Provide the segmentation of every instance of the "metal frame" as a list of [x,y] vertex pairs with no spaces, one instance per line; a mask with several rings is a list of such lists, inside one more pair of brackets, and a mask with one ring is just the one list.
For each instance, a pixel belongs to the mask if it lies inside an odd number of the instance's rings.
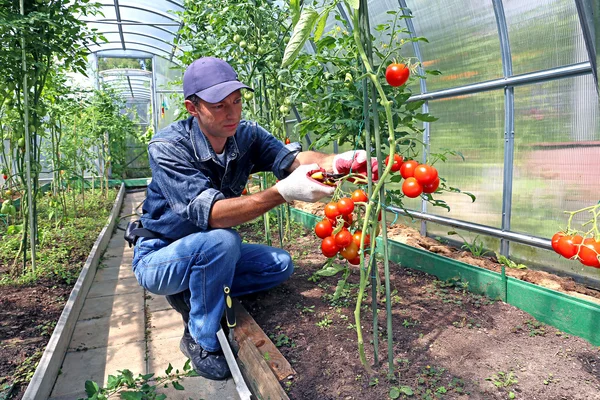
[[[409,102],[424,100],[426,101],[503,89],[505,97],[505,132],[502,213],[502,228],[498,229],[473,223],[426,213],[423,206],[421,212],[410,210],[406,211],[393,207],[386,207],[391,211],[421,219],[421,233],[426,235],[426,221],[452,226],[469,231],[497,237],[501,239],[500,253],[506,256],[510,253],[509,245],[511,241],[546,249],[551,249],[550,240],[542,238],[510,232],[514,153],[514,87],[590,74],[594,75],[597,91],[599,87],[597,78],[599,65],[596,61],[597,55],[594,44],[594,38],[593,9],[590,4],[590,0],[575,0],[588,52],[589,61],[515,76],[512,72],[512,60],[507,25],[502,0],[492,0],[499,37],[503,71],[503,78],[427,93],[426,88],[421,82],[421,93],[410,97]],[[411,37],[416,36],[415,28],[410,18],[405,21]],[[422,62],[418,45],[414,44],[415,55]],[[399,4],[402,9],[406,8],[406,0],[398,0]],[[426,145],[429,139],[429,131],[425,132]]]

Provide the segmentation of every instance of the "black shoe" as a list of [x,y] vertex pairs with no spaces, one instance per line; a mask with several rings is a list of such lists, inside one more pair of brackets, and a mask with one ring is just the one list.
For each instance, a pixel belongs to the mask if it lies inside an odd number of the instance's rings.
[[191,335],[186,331],[180,342],[180,348],[184,355],[190,359],[194,370],[197,374],[211,380],[224,380],[231,376],[230,370],[222,351],[214,352],[208,352],[195,342]]

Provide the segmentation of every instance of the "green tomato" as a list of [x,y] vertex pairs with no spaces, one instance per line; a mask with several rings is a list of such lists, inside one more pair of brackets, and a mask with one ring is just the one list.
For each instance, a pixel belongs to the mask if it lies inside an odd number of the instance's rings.
[[285,104],[280,106],[280,112],[284,114],[288,114],[290,112],[290,108],[286,105]]
[[252,100],[254,97],[254,93],[248,90],[246,90],[243,95],[244,99],[248,101]]
[[289,98],[285,98],[284,101],[284,105],[290,106],[292,103],[291,99]]
[[241,47],[242,49],[247,47],[247,42],[243,40],[239,42],[240,49]]
[[258,54],[260,55],[264,55],[266,53],[266,49],[263,47],[258,47]]
[[24,149],[25,147],[25,140],[24,138],[20,138],[17,143],[19,148]]
[[236,43],[240,43],[242,39],[240,35],[236,34],[234,35],[232,40]]
[[249,44],[247,48],[250,53],[255,53],[257,49],[257,46],[253,44]]

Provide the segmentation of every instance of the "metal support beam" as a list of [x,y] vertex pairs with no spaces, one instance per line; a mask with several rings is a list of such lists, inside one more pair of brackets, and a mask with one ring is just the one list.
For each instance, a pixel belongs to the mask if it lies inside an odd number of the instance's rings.
[[[115,14],[118,22],[120,22],[121,21],[120,8],[118,0],[114,0]],[[123,30],[121,24],[119,24],[118,27],[120,37],[123,50],[126,50],[126,48]]]
[[[513,185],[514,159],[514,86],[506,86],[504,90],[505,98],[504,160],[502,212],[502,230],[509,231],[511,227],[512,193]],[[513,75],[511,53],[508,30],[502,0],[492,0],[497,24],[499,37],[503,72],[504,78],[509,78]],[[508,258],[509,255],[509,240],[501,239],[500,253]]]
[[590,0],[575,0],[578,15],[588,55],[589,61],[591,65],[595,84],[596,84],[596,90],[600,93],[598,84],[597,53],[595,39],[595,32],[593,6]]
[[389,205],[386,209],[391,212],[406,216],[423,220],[447,226],[501,239],[549,250],[552,250],[551,241],[552,240],[534,236],[495,228],[488,226],[431,214],[422,213],[417,211],[410,210],[406,210]]
[[158,131],[158,107],[156,90],[157,90],[156,62],[156,56],[152,56],[152,70],[151,93],[152,117],[154,133],[156,134]]
[[[412,19],[412,11],[407,7],[406,0],[398,0],[403,15],[410,17],[405,19],[405,22],[411,39],[415,39],[417,37],[415,28]],[[424,134],[423,140],[424,146],[422,161],[426,162],[429,151],[430,141],[430,122],[423,122]],[[422,67],[423,59],[418,41],[412,41],[415,55],[419,62],[418,71],[419,75],[424,76],[425,72]],[[427,93],[426,79],[420,77],[420,86],[421,94]],[[426,221],[422,220],[421,223],[420,233],[425,237],[427,233],[427,226]],[[423,213],[427,212],[427,201],[423,200],[421,203],[421,210]],[[425,114],[429,112],[429,105],[427,101],[422,105],[422,110]]]
[[127,78],[129,88],[131,95],[132,98],[136,97],[135,96],[131,82],[130,78],[128,75]]
[[564,78],[575,77],[592,73],[592,68],[590,62],[583,62],[566,66],[525,74],[512,76],[474,84],[427,93],[419,95],[411,96],[408,102],[423,100],[433,100],[494,90],[502,89],[509,86],[513,87],[543,82]]

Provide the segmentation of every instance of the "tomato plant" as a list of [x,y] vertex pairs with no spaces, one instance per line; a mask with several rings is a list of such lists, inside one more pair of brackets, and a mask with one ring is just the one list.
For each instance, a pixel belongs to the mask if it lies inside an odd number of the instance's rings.
[[396,87],[404,85],[407,81],[410,75],[410,71],[405,64],[399,63],[391,63],[386,69],[385,73],[385,77],[387,82],[390,86]]

